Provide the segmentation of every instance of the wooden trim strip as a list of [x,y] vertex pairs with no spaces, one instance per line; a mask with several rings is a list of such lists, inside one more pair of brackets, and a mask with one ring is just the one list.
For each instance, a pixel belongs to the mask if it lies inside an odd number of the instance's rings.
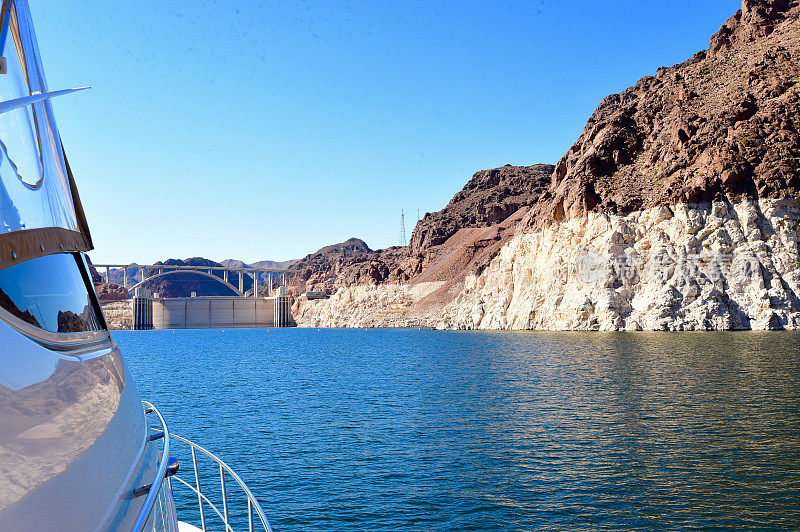
[[50,227],[18,231],[9,233],[0,234],[0,270],[25,261],[48,255],[65,252],[84,252],[93,248],[85,236],[80,232],[57,227]]

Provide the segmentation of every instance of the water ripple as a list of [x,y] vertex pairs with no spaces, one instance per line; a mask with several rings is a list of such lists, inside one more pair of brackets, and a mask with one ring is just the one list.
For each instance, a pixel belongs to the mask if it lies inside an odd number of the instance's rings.
[[335,330],[273,329],[263,330],[115,332],[142,395],[158,405],[173,431],[196,440],[233,465],[258,496],[275,530],[342,529],[467,530],[800,529],[800,333],[466,333],[408,330]]

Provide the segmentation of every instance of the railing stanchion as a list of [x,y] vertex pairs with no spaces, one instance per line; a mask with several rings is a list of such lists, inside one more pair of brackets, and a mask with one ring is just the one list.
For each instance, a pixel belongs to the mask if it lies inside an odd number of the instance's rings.
[[221,464],[219,466],[221,488],[223,500],[223,504],[224,518],[226,527],[228,527],[229,523],[228,505],[227,494],[225,479],[224,474],[224,470]]
[[[181,484],[197,495],[201,514],[201,523],[204,531],[206,531],[205,505],[209,506],[213,512],[212,519],[219,519],[223,521],[225,532],[234,532],[230,521],[238,519],[238,515],[231,516],[228,498],[226,475],[230,475],[243,491],[247,499],[248,519],[248,531],[254,532],[256,527],[256,521],[254,514],[258,517],[258,521],[265,532],[271,532],[271,528],[267,519],[256,498],[237,473],[233,470],[218,457],[202,447],[191,441],[170,433],[170,438],[186,444],[191,448],[195,480],[194,486],[184,480],[177,473],[173,478]],[[197,455],[199,451],[217,463],[219,467],[222,502],[222,508],[218,507],[219,503],[212,502],[205,493],[202,493]]]
[[191,449],[195,479],[198,496],[198,500],[201,522],[201,527],[204,532],[206,532],[206,528],[204,510],[202,496],[200,495],[201,491],[198,469],[197,459],[195,447],[190,445]]
[[166,423],[158,410],[150,403],[142,401],[143,408],[147,413],[145,416],[145,422],[148,429],[148,434],[145,442],[154,441],[149,438],[150,427],[147,415],[152,413],[158,418],[161,436],[159,439],[163,439],[163,446],[159,456],[159,460],[155,478],[152,483],[138,487],[134,490],[132,494],[134,498],[142,495],[147,494],[138,517],[133,525],[132,530],[136,532],[140,532],[144,530],[151,515],[156,502],[160,502],[159,496],[166,477],[167,469],[170,453],[170,435],[167,428]]

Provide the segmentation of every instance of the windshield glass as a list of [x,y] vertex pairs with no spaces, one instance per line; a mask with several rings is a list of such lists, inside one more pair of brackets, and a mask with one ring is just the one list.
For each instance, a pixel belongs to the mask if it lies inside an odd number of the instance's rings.
[[[78,230],[75,212],[70,192],[60,139],[53,117],[50,100],[43,100],[0,113],[0,233],[47,227],[60,227],[72,230]],[[8,17],[8,27],[2,54],[6,62],[6,73],[0,75],[0,103],[19,98],[48,92],[41,65],[26,0],[15,0],[9,14],[3,14],[3,25]]]
[[17,318],[30,324],[48,331],[61,333],[95,331],[102,329],[87,283],[79,265],[80,256],[71,254],[55,254],[31,260],[0,270],[0,306]]

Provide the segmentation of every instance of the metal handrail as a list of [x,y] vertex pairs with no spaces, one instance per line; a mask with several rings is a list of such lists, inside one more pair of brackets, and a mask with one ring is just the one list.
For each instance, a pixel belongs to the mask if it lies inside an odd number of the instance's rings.
[[[143,531],[152,513],[157,498],[164,484],[170,459],[170,443],[173,438],[190,446],[195,482],[193,486],[177,475],[171,477],[191,490],[197,497],[201,520],[202,530],[206,531],[204,501],[223,522],[226,532],[233,532],[228,509],[228,493],[225,474],[229,474],[246,494],[248,506],[248,532],[255,532],[254,512],[266,532],[272,532],[270,525],[257,499],[236,472],[221,459],[201,446],[185,438],[169,433],[166,423],[158,410],[150,402],[142,401],[146,416],[152,413],[156,415],[160,424],[160,430],[153,427],[149,427],[153,434],[148,438],[148,442],[163,438],[164,444],[155,479],[152,483],[136,489],[133,494],[134,497],[147,493],[147,497],[132,530],[138,532]],[[197,451],[201,452],[218,464],[222,497],[222,512],[202,491],[198,466]],[[168,482],[168,487],[171,488],[172,484]]]
[[[176,476],[175,479],[182,484],[195,493],[198,497],[206,502],[210,506],[223,522],[225,522],[225,518],[213,502],[209,500],[207,496],[201,492],[198,492],[197,489],[182,479]],[[232,529],[229,524],[225,524],[226,531],[231,531]],[[205,517],[203,513],[202,522],[205,523]],[[203,530],[205,530],[205,525],[203,524]]]
[[[133,527],[133,531],[141,532],[144,528],[151,514],[165,477],[169,460],[170,444],[170,436],[165,422],[159,411],[150,403],[146,401],[141,401],[145,409],[145,415],[152,413],[156,415],[161,426],[160,434],[163,436],[164,446],[157,470],[155,480],[149,485],[138,489],[147,489],[147,496],[142,509]],[[147,442],[153,441],[153,436],[149,436]]]
[[[238,484],[247,496],[248,502],[248,532],[255,532],[255,521],[252,514],[257,516],[265,532],[272,532],[270,525],[258,501],[242,479],[221,459],[201,446],[185,438],[172,434],[172,438],[187,444],[191,447],[193,471],[195,479],[195,486],[191,485],[177,475],[171,477],[187,487],[197,495],[201,521],[201,529],[206,532],[206,524],[203,500],[209,505],[223,522],[226,532],[230,532],[233,530],[230,523],[228,508],[228,496],[225,478],[225,473],[229,474]],[[223,512],[221,513],[217,506],[213,504],[203,492],[201,486],[197,458],[197,451],[201,452],[216,462],[219,467]]]

